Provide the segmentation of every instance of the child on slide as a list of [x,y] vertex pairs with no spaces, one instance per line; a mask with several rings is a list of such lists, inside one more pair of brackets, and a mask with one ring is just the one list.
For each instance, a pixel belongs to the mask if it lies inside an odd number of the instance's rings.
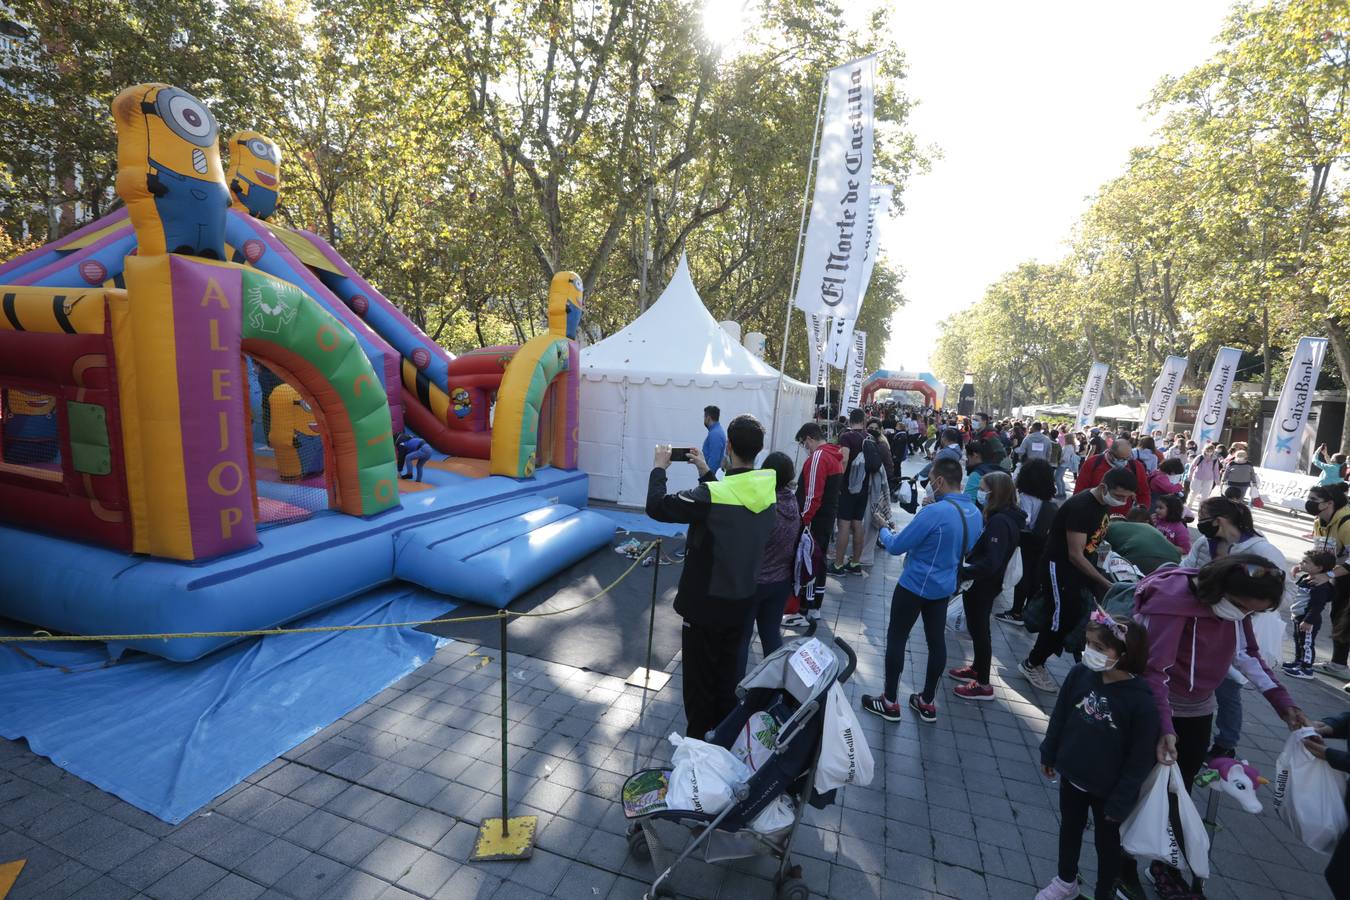
[[1144,627],[1130,619],[1111,616],[1099,607],[1090,616],[1082,662],[1074,666],[1060,690],[1041,748],[1042,772],[1052,779],[1058,771],[1061,787],[1061,826],[1057,877],[1036,895],[1036,900],[1073,900],[1079,896],[1078,862],[1089,809],[1093,812],[1097,862],[1096,898],[1112,898],[1121,869],[1120,825],[1135,806],[1140,787],[1155,764],[1155,749],[1159,734],[1159,716],[1147,683],[1140,677],[1148,661],[1148,637]]

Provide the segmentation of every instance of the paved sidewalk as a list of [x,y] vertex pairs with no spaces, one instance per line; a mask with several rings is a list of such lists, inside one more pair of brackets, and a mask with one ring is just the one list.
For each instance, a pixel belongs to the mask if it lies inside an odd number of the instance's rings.
[[[61,771],[21,743],[0,741],[0,862],[22,857],[29,861],[11,897],[298,898],[641,898],[651,868],[627,859],[618,789],[630,771],[670,758],[664,735],[683,728],[678,675],[650,701],[639,729],[640,692],[613,678],[530,658],[509,657],[512,733],[510,788],[512,814],[540,817],[535,858],[523,863],[467,863],[479,820],[499,814],[499,689],[497,652],[454,642],[422,668],[263,769],[181,826],[171,827]],[[1027,634],[995,624],[995,703],[969,703],[952,698],[948,679],[939,698],[939,723],[925,726],[908,713],[897,726],[867,716],[862,722],[878,766],[872,786],[842,790],[839,803],[826,811],[809,810],[797,847],[804,875],[816,895],[837,898],[1029,898],[1054,875],[1058,822],[1056,790],[1039,775],[1037,748],[1054,697],[1037,693],[1012,670],[1031,642]],[[1255,817],[1224,801],[1212,857],[1211,898],[1327,898],[1323,858],[1295,843],[1270,809]],[[870,576],[831,580],[825,609],[835,633],[855,646],[860,665],[847,690],[851,698],[880,687],[889,599],[901,563],[882,555]],[[678,885],[682,896],[728,900],[772,896],[771,868],[759,861],[731,866],[691,865]],[[1259,696],[1249,690],[1243,751],[1264,771],[1270,771],[1287,732]],[[1289,688],[1311,716],[1345,710],[1350,700],[1321,684],[1293,683]],[[917,628],[907,649],[903,693],[922,678],[926,646]],[[968,643],[948,635],[949,666],[968,660]],[[645,641],[645,620],[617,639]],[[1093,859],[1089,840],[1082,874],[1090,881]],[[1061,678],[1069,665],[1057,660],[1050,667]]]

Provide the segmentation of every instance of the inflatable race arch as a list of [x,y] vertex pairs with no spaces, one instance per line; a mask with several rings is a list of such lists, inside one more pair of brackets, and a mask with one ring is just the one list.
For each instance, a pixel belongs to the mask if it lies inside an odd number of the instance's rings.
[[867,377],[864,381],[861,393],[861,403],[866,404],[871,403],[878,391],[884,389],[907,392],[916,392],[921,394],[929,406],[940,409],[946,394],[945,386],[933,374],[890,370],[878,370]]

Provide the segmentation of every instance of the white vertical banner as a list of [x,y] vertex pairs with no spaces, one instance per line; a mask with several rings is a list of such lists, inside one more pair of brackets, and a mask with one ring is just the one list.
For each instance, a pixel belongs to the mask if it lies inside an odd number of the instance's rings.
[[1300,451],[1305,442],[1314,437],[1308,420],[1313,396],[1328,343],[1326,338],[1302,337],[1297,345],[1264,446],[1261,462],[1262,467],[1291,473],[1297,470]]
[[1218,352],[1197,412],[1193,438],[1202,449],[1205,443],[1217,441],[1222,433],[1233,386],[1235,382],[1242,350],[1229,347],[1221,347]]
[[1105,386],[1109,367],[1106,363],[1094,362],[1091,367],[1087,377],[1077,413],[1076,421],[1078,428],[1087,428],[1092,426]]
[[864,270],[864,229],[869,203],[873,148],[873,92],[876,56],[871,55],[831,69],[827,77],[826,100],[817,160],[814,191],[802,256],[795,305],[803,311],[855,319],[860,305]]
[[826,316],[813,313],[805,313],[812,384],[818,387],[823,387],[825,383],[825,349],[830,323]]
[[1154,384],[1152,393],[1144,414],[1143,427],[1146,434],[1153,435],[1166,432],[1176,404],[1188,361],[1187,357],[1168,356],[1164,362],[1161,372]]
[[845,396],[841,412],[847,413],[861,406],[861,398],[862,388],[866,373],[865,367],[866,331],[853,331],[853,345],[849,355]]
[[[858,311],[866,294],[879,252],[879,229],[881,220],[889,214],[891,198],[894,190],[892,186],[873,184],[870,189],[869,195],[867,225],[865,233],[862,277],[858,297]],[[852,344],[852,331],[857,318],[846,319],[842,317],[836,317],[834,326],[830,332],[829,348],[827,353],[829,365],[841,370],[846,369],[847,357]]]
[[825,355],[826,363],[834,368],[847,371],[853,344],[852,337],[856,320],[839,317],[835,317],[828,332],[828,339]]

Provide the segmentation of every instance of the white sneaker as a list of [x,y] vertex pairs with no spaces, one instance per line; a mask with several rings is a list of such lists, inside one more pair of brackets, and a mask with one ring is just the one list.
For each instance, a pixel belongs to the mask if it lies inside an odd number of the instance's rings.
[[1345,679],[1350,677],[1350,668],[1343,664],[1328,661],[1315,666],[1319,671],[1337,678]]
[[1079,886],[1076,882],[1065,882],[1056,875],[1052,882],[1035,895],[1035,900],[1073,900],[1080,896]]
[[1056,692],[1059,686],[1055,679],[1044,666],[1030,666],[1025,660],[1018,665],[1019,672],[1035,687],[1041,690],[1049,692]]
[[819,609],[811,608],[806,613],[807,619],[810,621],[819,621],[821,618],[821,613]]
[[790,614],[783,617],[781,623],[782,627],[794,628],[801,627],[805,627],[808,623],[807,618],[800,614]]

